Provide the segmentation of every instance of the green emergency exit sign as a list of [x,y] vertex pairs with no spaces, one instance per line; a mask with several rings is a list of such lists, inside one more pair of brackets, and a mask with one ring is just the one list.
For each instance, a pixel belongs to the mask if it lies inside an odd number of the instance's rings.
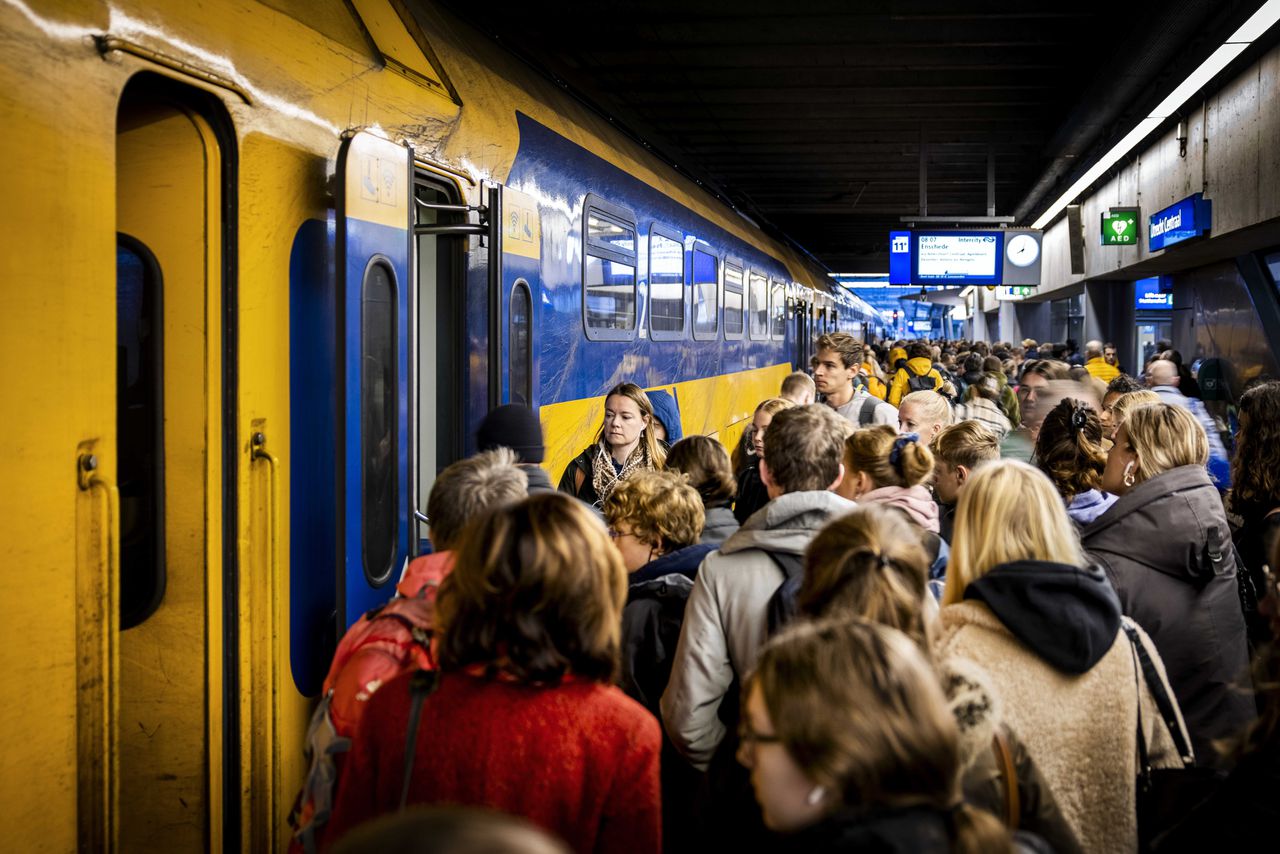
[[1101,214],[1101,245],[1139,245],[1139,233],[1140,212],[1138,208],[1116,208]]

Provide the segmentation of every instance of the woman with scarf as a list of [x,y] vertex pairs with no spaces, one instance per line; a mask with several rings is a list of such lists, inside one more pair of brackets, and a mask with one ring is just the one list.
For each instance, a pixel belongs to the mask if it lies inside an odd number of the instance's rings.
[[654,420],[654,409],[644,390],[632,383],[621,383],[606,394],[604,418],[595,442],[572,460],[566,468],[559,483],[558,489],[598,508],[618,484],[636,471],[662,469],[666,452],[651,426]]

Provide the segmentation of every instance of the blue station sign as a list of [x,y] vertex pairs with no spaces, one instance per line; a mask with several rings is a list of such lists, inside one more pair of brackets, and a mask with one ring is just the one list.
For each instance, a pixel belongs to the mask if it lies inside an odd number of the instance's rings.
[[1149,219],[1149,251],[1161,250],[1190,239],[1202,236],[1210,231],[1211,225],[1212,202],[1203,198],[1201,193],[1197,193],[1151,215]]
[[1135,310],[1172,310],[1173,304],[1172,283],[1165,276],[1156,276],[1135,281]]
[[890,268],[889,283],[894,284],[911,285],[911,231],[890,231]]

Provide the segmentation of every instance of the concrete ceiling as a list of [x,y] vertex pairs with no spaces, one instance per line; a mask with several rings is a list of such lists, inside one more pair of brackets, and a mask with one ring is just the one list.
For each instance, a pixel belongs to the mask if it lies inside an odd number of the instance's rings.
[[805,248],[835,272],[877,272],[887,269],[887,233],[902,217],[920,213],[921,150],[926,150],[928,215],[981,216],[988,213],[988,156],[993,160],[995,213],[1027,223],[1083,170],[1260,5],[1259,0],[1052,0],[895,0],[891,2],[804,2],[649,0],[643,4],[539,3],[488,5],[447,0],[444,5],[601,112],[762,225]]

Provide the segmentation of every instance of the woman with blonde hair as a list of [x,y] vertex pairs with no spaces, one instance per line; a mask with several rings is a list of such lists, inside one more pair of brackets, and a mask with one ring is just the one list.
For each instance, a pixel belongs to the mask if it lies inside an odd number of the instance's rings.
[[604,417],[594,443],[583,451],[567,465],[557,489],[598,507],[616,486],[637,470],[662,469],[667,451],[651,427],[654,422],[654,409],[645,391],[633,383],[626,382],[615,386],[606,394]]
[[1135,656],[1135,644],[1141,644],[1164,682],[1158,651],[1137,625],[1121,617],[1120,604],[1104,573],[1086,566],[1074,529],[1059,495],[1044,474],[1022,462],[1000,459],[976,470],[960,494],[935,648],[939,655],[960,656],[983,663],[1004,701],[1006,718],[1035,758],[1066,819],[1086,851],[1134,851],[1138,845],[1135,774],[1141,760],[1137,732],[1140,723],[1149,763],[1154,767],[1179,767],[1183,764]]
[[911,433],[919,435],[924,445],[928,445],[942,429],[952,423],[953,417],[951,405],[947,397],[936,392],[920,391],[908,394],[901,399],[898,410],[899,432],[904,434]]
[[622,611],[627,591],[627,573],[602,524],[585,505],[559,494],[539,494],[513,506],[489,511],[471,524],[459,550],[456,567],[441,587],[437,600],[437,679],[406,673],[383,686],[371,697],[344,771],[333,810],[330,839],[368,819],[414,804],[485,806],[525,818],[566,840],[575,851],[661,851],[659,766],[661,736],[656,719],[612,684],[618,674]]
[[739,761],[750,770],[752,784],[767,827],[784,835],[780,848],[798,851],[1010,852],[1008,834],[992,816],[963,802],[959,788],[958,729],[930,664],[910,638],[890,628],[858,620],[835,620],[795,625],[763,647],[755,671],[744,684]]
[[[863,503],[881,503],[899,508],[920,528],[935,534],[939,533],[938,507],[925,484],[933,472],[934,462],[932,454],[921,437],[913,433],[898,435],[886,424],[856,431],[845,439],[844,456],[845,475],[835,491],[843,497]],[[937,398],[937,393],[925,393]]]
[[1197,418],[1184,407],[1160,403],[1130,409],[1119,427],[1103,473],[1102,488],[1120,496],[1115,505],[1080,533],[1084,549],[1104,568],[1119,597],[1124,613],[1148,629],[1165,662],[1201,764],[1215,764],[1214,740],[1231,735],[1248,725],[1255,711],[1250,693],[1237,686],[1248,686],[1248,656],[1245,626],[1238,589],[1236,557],[1223,505],[1205,467],[1209,453],[1207,435]]
[[759,474],[759,463],[764,455],[764,439],[768,428],[777,413],[795,407],[794,403],[784,398],[772,398],[761,402],[755,409],[750,429],[752,434],[749,455],[745,453],[739,455],[739,461],[735,461],[737,485],[738,489],[734,509],[734,517],[741,524],[769,501],[769,496]]
[[[803,581],[797,601],[800,614],[811,619],[859,618],[900,630],[915,642],[930,660],[934,660],[928,636],[928,557],[911,535],[910,526],[901,514],[880,505],[862,506],[825,526],[806,549]],[[1003,719],[1003,703],[984,670],[973,662],[953,657],[934,661],[946,698],[959,726],[962,786],[966,799],[1017,827],[1039,835],[1060,853],[1079,851],[1079,845],[1025,746]],[[1004,767],[1006,760],[1015,767],[1016,790],[1010,792]]]

